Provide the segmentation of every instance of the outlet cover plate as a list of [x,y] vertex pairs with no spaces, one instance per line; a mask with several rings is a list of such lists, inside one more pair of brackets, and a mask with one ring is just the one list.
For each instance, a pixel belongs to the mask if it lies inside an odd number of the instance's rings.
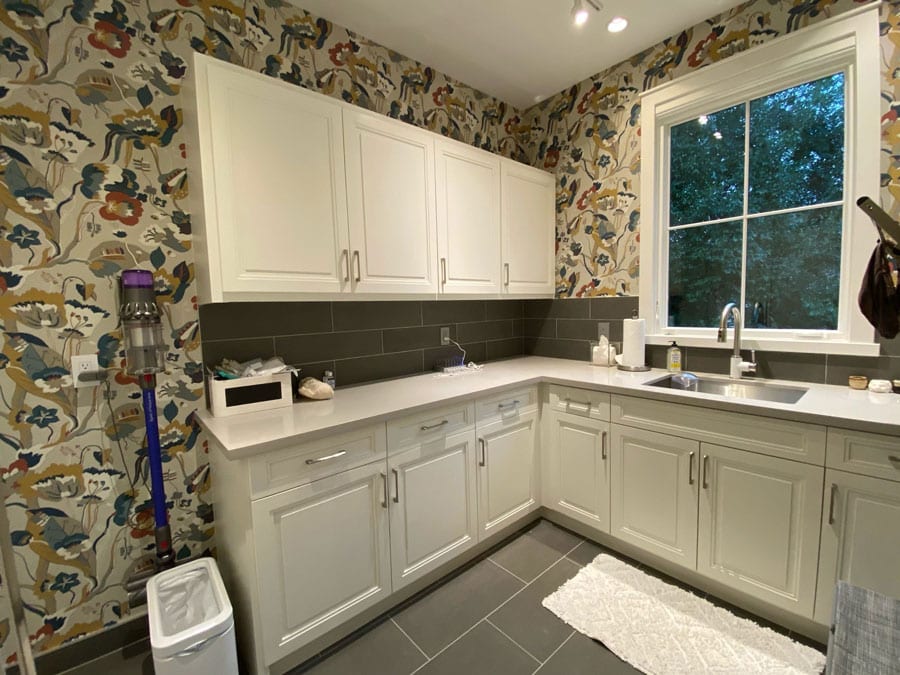
[[79,388],[94,387],[99,385],[99,381],[82,381],[79,376],[82,373],[94,372],[99,370],[98,358],[96,354],[89,354],[85,355],[71,356],[71,370],[75,389]]
[[440,328],[441,345],[450,345],[450,331],[449,327],[445,326]]

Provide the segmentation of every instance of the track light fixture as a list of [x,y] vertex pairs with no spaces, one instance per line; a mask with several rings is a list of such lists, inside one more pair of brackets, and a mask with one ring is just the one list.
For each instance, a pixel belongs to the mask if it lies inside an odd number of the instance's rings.
[[589,17],[589,11],[588,7],[593,8],[595,11],[600,12],[603,6],[598,0],[574,0],[572,11],[572,18],[575,26],[581,26],[585,24]]

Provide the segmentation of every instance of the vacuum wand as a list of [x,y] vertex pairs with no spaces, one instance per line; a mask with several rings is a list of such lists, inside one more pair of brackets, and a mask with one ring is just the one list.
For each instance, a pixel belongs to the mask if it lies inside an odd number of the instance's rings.
[[164,357],[166,348],[162,335],[161,315],[155,299],[152,273],[145,270],[125,270],[122,275],[120,283],[122,302],[120,311],[126,348],[126,372],[138,377],[141,389],[146,431],[149,470],[151,479],[151,494],[154,513],[157,568],[168,568],[174,565],[174,554],[166,503],[155,394],[157,373],[164,371]]

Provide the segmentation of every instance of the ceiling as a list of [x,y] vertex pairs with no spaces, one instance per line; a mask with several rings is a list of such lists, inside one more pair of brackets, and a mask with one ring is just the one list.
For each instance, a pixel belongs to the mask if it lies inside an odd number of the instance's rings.
[[[571,20],[572,0],[293,0],[299,6],[493,96],[524,109],[671,36],[740,3],[736,0],[604,0],[601,13],[593,12],[586,25],[576,28]],[[611,34],[605,29],[608,21],[617,14],[629,19],[629,26],[623,33]]]

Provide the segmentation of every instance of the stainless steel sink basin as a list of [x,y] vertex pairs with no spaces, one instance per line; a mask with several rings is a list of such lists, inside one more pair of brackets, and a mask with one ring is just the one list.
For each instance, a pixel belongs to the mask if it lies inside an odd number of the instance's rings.
[[749,380],[733,380],[724,378],[696,377],[696,388],[684,389],[677,377],[673,384],[673,375],[667,375],[659,379],[649,382],[645,386],[717,395],[734,398],[757,400],[789,404],[793,404],[800,400],[809,389]]

